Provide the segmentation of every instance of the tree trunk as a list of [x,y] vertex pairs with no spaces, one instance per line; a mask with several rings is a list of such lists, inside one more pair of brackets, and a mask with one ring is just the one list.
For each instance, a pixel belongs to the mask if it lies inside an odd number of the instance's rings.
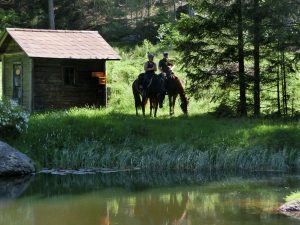
[[174,12],[174,23],[175,23],[177,18],[176,17],[176,0],[173,0],[173,6],[174,10],[173,8]]
[[254,0],[254,28],[253,32],[254,36],[254,44],[253,42],[254,48],[254,88],[253,92],[254,96],[254,116],[259,117],[260,115],[260,39],[261,33],[260,35],[261,30],[260,29],[259,0]]
[[54,31],[55,27],[55,19],[53,1],[55,0],[48,0],[48,7],[49,21],[50,29],[53,29]]
[[148,12],[148,16],[146,17],[150,18],[151,10],[151,4],[150,0],[148,0],[147,3]]
[[277,76],[277,85],[276,83],[277,89],[277,106],[278,112],[277,112],[280,117],[281,113],[281,105],[280,100],[281,102],[280,97],[280,62],[279,64],[280,60],[280,53],[278,53],[278,61],[279,65],[278,63]]
[[285,56],[285,52],[286,51],[282,50],[281,57],[281,70],[283,77],[282,83],[283,105],[283,112],[286,117],[288,113],[288,108],[287,104],[288,106],[287,99],[287,92],[286,77],[286,73]]
[[240,95],[239,112],[241,116],[247,116],[246,96],[246,90],[245,75],[244,56],[244,46],[243,27],[243,19],[242,4],[242,0],[237,0],[238,6],[238,45],[239,65],[239,83]]

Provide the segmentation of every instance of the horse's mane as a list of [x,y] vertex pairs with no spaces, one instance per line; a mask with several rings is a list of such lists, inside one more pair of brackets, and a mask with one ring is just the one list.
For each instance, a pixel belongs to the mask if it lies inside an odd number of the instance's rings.
[[185,87],[182,80],[176,76],[174,76],[176,81],[178,82],[176,82],[178,86],[178,91],[180,95],[183,94],[185,94],[185,90],[184,92]]

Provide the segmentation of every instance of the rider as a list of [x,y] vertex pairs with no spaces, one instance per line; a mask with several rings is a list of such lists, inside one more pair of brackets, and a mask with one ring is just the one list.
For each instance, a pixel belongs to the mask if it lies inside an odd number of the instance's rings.
[[169,56],[168,52],[164,52],[163,55],[163,60],[162,58],[159,62],[159,68],[161,72],[161,73],[165,75],[167,79],[171,78],[173,74],[172,70],[174,67],[174,66],[169,60]]
[[151,81],[154,76],[156,71],[157,71],[157,66],[155,62],[154,61],[154,54],[148,53],[148,61],[144,64],[145,76],[143,84],[143,93],[145,93]]

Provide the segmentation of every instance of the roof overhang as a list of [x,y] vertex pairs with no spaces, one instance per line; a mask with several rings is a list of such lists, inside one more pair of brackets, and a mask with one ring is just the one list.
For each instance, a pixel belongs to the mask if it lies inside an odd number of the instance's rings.
[[7,39],[8,37],[13,39],[29,58],[41,58],[79,60],[120,60],[121,58],[117,52],[109,45],[97,31],[80,31],[58,30],[46,30],[30,29],[8,28],[6,30],[0,39],[0,54],[2,53],[1,48]]

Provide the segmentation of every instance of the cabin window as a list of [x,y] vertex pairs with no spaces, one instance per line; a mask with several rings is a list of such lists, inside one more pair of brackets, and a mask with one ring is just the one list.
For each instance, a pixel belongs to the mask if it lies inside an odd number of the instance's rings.
[[64,67],[63,70],[63,74],[64,84],[67,85],[75,85],[75,71],[74,67]]

